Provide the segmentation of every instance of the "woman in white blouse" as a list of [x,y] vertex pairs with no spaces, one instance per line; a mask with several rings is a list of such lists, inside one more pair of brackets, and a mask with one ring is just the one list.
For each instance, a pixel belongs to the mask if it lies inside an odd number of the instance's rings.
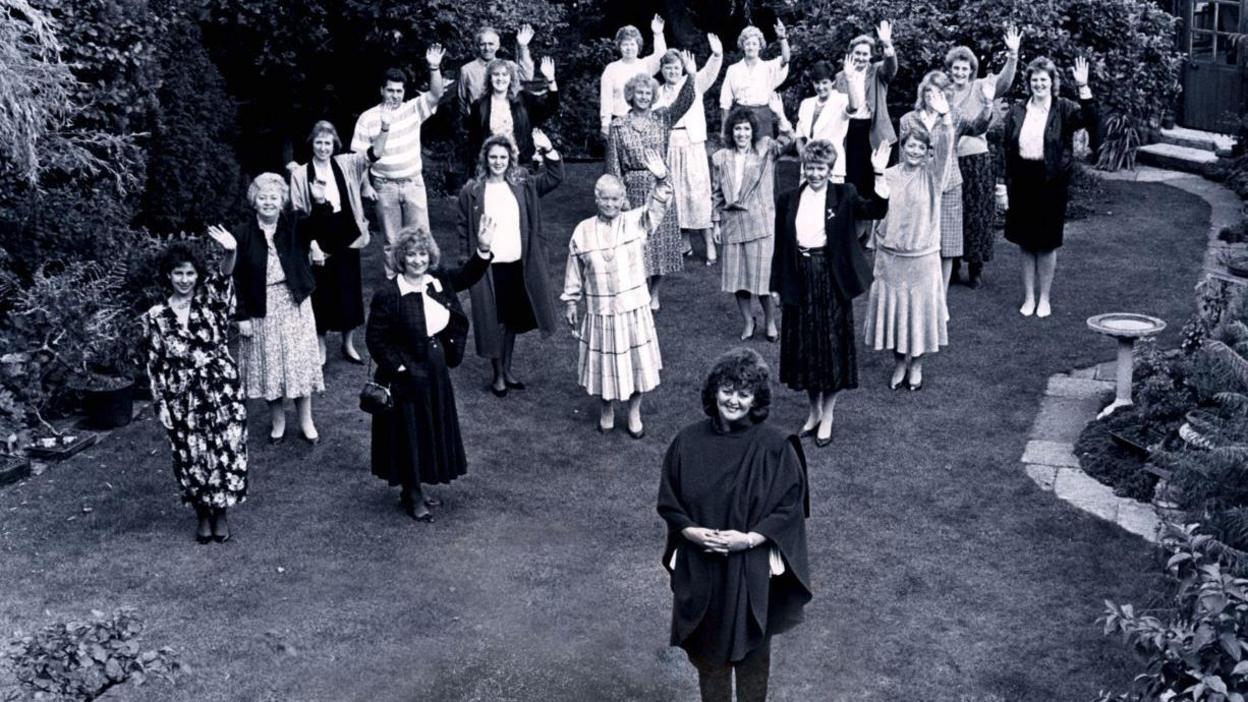
[[[711,236],[711,187],[706,148],[707,130],[705,111],[702,105],[702,95],[717,80],[722,65],[723,49],[719,36],[707,34],[712,54],[694,76],[695,91],[694,106],[672,125],[669,138],[668,163],[674,190],[674,201],[679,228],[691,238],[699,230],[704,238],[707,266],[717,261],[716,248]],[[655,107],[669,106],[675,101],[688,76],[685,72],[681,55],[677,50],[669,50],[662,56],[661,73],[663,79],[658,88],[654,103]]]
[[655,50],[644,58],[638,58],[645,43],[640,31],[632,25],[623,26],[616,32],[615,41],[621,58],[607,65],[602,74],[600,85],[600,112],[601,134],[605,139],[608,135],[610,125],[613,119],[626,116],[631,109],[624,97],[624,86],[634,75],[652,76],[660,70],[660,60],[667,49],[663,34],[665,23],[661,16],[656,14],[651,22]]
[[[816,94],[803,100],[799,105],[795,136],[799,151],[810,141],[825,140],[832,144],[836,154],[831,177],[832,183],[843,183],[846,177],[844,150],[850,115],[862,100],[861,95],[857,102],[851,104],[850,94],[835,89],[835,74],[830,64],[825,61],[818,61],[811,68],[809,78]],[[851,61],[847,56],[846,65]]]
[[[777,21],[774,29],[781,52],[779,57],[769,60],[760,59],[766,44],[762,31],[755,26],[748,26],[740,33],[737,44],[743,55],[742,60],[728,67],[720,94],[720,105],[724,120],[734,106],[745,106],[753,111],[760,126],[760,136],[774,137],[774,117],[771,106],[773,98],[777,98],[776,90],[787,78],[791,52],[787,37],[787,30],[781,21]],[[724,126],[721,119],[721,132]]]
[[1086,128],[1092,138],[1096,139],[1097,109],[1088,85],[1089,67],[1086,58],[1076,58],[1072,73],[1079,93],[1079,102],[1059,97],[1059,73],[1055,63],[1040,56],[1027,66],[1025,80],[1032,96],[1024,102],[1012,105],[1006,116],[1004,131],[1007,185],[1010,207],[1006,216],[1005,238],[1019,246],[1023,253],[1022,276],[1025,300],[1018,311],[1024,316],[1048,317],[1051,313],[1050,292],[1055,273],[1056,251],[1062,244],[1070,175],[1074,167],[1073,136],[1078,130]]
[[372,474],[402,487],[401,504],[407,515],[420,522],[433,522],[431,510],[442,502],[422,493],[421,484],[445,484],[466,473],[467,465],[449,371],[461,361],[469,323],[456,296],[487,273],[496,224],[485,216],[478,231],[476,250],[465,265],[450,270],[439,268],[440,248],[426,229],[412,226],[399,231],[390,254],[392,267],[400,274],[380,287],[372,299],[366,331],[366,344],[377,365],[376,382],[389,388],[394,404],[393,409],[373,415],[371,449]]

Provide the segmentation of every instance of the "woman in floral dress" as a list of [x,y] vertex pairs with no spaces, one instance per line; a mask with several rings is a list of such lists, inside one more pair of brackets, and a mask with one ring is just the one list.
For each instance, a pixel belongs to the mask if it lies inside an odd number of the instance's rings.
[[[631,109],[627,116],[613,121],[610,126],[606,157],[606,172],[620,179],[625,185],[629,209],[646,205],[656,179],[646,166],[645,154],[650,151],[668,155],[671,127],[694,105],[695,81],[686,81],[674,101],[667,107],[653,108],[658,83],[648,75],[638,75],[629,79],[624,88],[624,96]],[[650,296],[650,309],[656,311],[660,308],[659,291],[662,276],[683,269],[683,244],[676,212],[669,208],[663,221],[650,235],[645,244],[645,270]],[[689,75],[696,75],[697,69],[692,53],[685,51],[680,54],[685,71]]]
[[227,346],[227,333],[234,309],[232,278],[237,246],[233,236],[219,227],[210,227],[208,233],[224,250],[218,269],[210,273],[190,246],[174,242],[164,253],[160,272],[168,278],[173,293],[166,301],[153,307],[142,317],[153,400],[161,423],[166,428],[172,449],[174,473],[180,487],[183,501],[194,506],[199,520],[196,535],[198,543],[225,542],[231,537],[225,510],[245,500],[247,488],[246,412],[237,368]]

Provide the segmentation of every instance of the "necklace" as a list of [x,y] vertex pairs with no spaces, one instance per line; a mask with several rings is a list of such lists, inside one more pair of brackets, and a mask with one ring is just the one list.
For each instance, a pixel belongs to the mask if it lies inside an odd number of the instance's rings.
[[613,261],[616,252],[615,249],[617,242],[614,235],[614,219],[606,225],[606,231],[612,235],[609,237],[603,234],[602,223],[601,218],[595,218],[595,237],[603,244],[602,255],[605,261],[609,262]]

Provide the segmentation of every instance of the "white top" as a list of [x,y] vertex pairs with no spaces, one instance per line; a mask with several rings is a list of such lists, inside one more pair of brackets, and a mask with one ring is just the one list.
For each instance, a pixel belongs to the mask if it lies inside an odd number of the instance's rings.
[[788,66],[781,56],[770,60],[759,60],[752,67],[747,65],[744,59],[728,67],[721,89],[720,103],[721,109],[728,110],[735,103],[748,106],[769,106],[774,91],[788,77]]
[[404,275],[398,275],[397,280],[401,297],[411,293],[421,294],[427,336],[432,337],[447,327],[449,323],[450,315],[446,307],[435,300],[429,295],[424,293],[430,287],[436,292],[442,292],[442,287],[438,280],[427,274],[422,277],[420,284],[413,286]]
[[522,255],[520,214],[518,203],[510,186],[505,182],[486,182],[484,187],[483,208],[484,212],[498,223],[494,241],[491,248],[494,255],[493,263],[506,263],[520,260]]
[[630,63],[625,63],[621,58],[607,65],[602,74],[600,85],[600,114],[601,128],[605,132],[609,127],[613,117],[622,117],[627,115],[630,109],[624,98],[623,89],[628,80],[638,74],[652,76],[660,70],[662,55],[668,50],[662,34],[655,34],[654,39],[654,52],[643,58],[639,58]]
[[800,248],[819,248],[825,246],[827,241],[825,224],[826,210],[826,199],[828,184],[818,190],[807,186],[801,193],[795,219],[796,242]]
[[731,197],[730,201],[735,201],[739,199],[740,189],[744,176],[744,170],[747,158],[747,154],[738,150],[734,150],[733,155],[733,160],[734,178],[733,182],[734,192],[730,193]]
[[514,125],[511,107],[506,95],[491,95],[491,110],[489,124],[489,130],[492,135],[505,135],[514,137],[513,133]]
[[849,123],[849,98],[847,94],[833,90],[821,107],[817,96],[804,99],[798,108],[798,120],[795,130],[796,136],[808,140],[824,139],[831,142],[836,152],[836,160],[833,165],[832,174],[834,182],[843,182],[846,172],[846,161],[844,153],[845,140]]
[[1029,99],[1026,104],[1025,115],[1019,134],[1019,154],[1022,159],[1042,161],[1044,157],[1044,133],[1052,101],[1050,101],[1049,106],[1037,105],[1034,101]]
[[[695,95],[694,103],[686,113],[672,125],[673,129],[685,129],[691,143],[695,144],[705,142],[707,138],[707,128],[703,98],[704,92],[709,89],[718,78],[722,62],[722,56],[712,55],[697,73],[694,85]],[[687,73],[677,84],[660,83],[653,106],[655,108],[667,106],[674,102],[688,77]]]
[[[391,123],[384,155],[372,165],[372,175],[389,179],[415,178],[422,174],[421,139],[421,124],[436,112],[437,104],[430,93],[424,93],[403,103],[391,112]],[[375,137],[380,134],[380,117],[383,106],[378,105],[364,112],[357,121],[351,145],[352,151],[366,152]]]
[[333,174],[332,167],[328,162],[323,166],[313,160],[313,168],[317,179],[324,183],[324,191],[326,200],[332,207],[333,212],[337,213],[341,211],[341,194],[338,189],[336,179]]

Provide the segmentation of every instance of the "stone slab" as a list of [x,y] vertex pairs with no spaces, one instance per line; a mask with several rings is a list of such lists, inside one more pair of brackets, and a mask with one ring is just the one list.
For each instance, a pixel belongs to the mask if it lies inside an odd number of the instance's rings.
[[1035,464],[1025,464],[1025,470],[1028,476],[1042,489],[1049,492],[1053,491],[1057,472],[1059,469],[1055,467]]
[[1116,523],[1119,506],[1122,499],[1115,495],[1111,488],[1097,481],[1076,468],[1064,468],[1057,471],[1054,487],[1054,492],[1057,497],[1104,520]]
[[1222,154],[1230,152],[1234,147],[1236,139],[1231,135],[1216,133],[1177,126],[1173,128],[1161,130],[1161,140],[1166,143],[1181,145]]
[[1179,171],[1197,174],[1204,174],[1219,159],[1215,153],[1208,151],[1170,144],[1158,143],[1140,147],[1137,153],[1137,160],[1141,163]]
[[1097,370],[1097,366],[1093,366],[1089,367],[1072,370],[1069,374],[1069,377],[1073,378],[1089,380],[1095,379]]
[[1121,528],[1156,544],[1161,521],[1152,505],[1128,499],[1119,504],[1117,516],[1117,523]]
[[1072,450],[1072,445],[1068,442],[1045,440],[1033,440],[1028,441],[1022,459],[1024,463],[1045,465],[1049,466],[1078,468],[1079,464],[1077,459]]
[[1088,423],[1105,404],[1103,392],[1101,396],[1091,398],[1075,399],[1050,396],[1045,398],[1040,407],[1032,426],[1030,438],[1034,439],[1073,445]]
[[1111,383],[1111,387],[1116,381],[1116,361],[1107,361],[1097,366],[1095,372],[1095,380]]
[[1049,377],[1045,394],[1060,398],[1081,400],[1094,399],[1101,400],[1114,390],[1113,384],[1098,380],[1067,377],[1057,375]]

